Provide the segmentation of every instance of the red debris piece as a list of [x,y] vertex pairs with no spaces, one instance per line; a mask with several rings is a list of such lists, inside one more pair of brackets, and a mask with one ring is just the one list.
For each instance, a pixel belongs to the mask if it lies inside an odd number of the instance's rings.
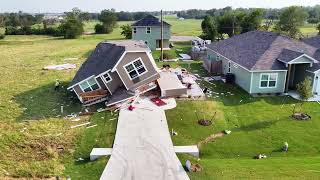
[[128,110],[132,111],[136,108],[134,106],[130,105],[128,108]]
[[159,98],[153,98],[150,100],[158,106],[163,106],[168,104],[161,99]]

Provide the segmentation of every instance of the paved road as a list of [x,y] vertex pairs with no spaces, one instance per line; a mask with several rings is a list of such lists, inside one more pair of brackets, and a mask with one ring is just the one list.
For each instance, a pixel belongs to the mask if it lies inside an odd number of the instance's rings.
[[[126,109],[121,109],[119,116],[116,135],[112,153],[107,165],[100,178],[102,180],[187,180],[189,179],[180,162],[175,153],[169,132],[166,118],[164,110],[157,107],[147,99],[137,101],[140,104],[134,105],[138,108],[133,111],[130,111]],[[172,108],[172,100],[170,105]]]

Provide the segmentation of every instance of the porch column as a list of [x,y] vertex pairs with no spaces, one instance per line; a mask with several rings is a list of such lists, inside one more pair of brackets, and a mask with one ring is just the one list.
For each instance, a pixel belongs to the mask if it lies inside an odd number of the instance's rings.
[[290,80],[291,76],[291,74],[292,64],[288,64],[288,69],[286,81],[285,93],[288,93]]

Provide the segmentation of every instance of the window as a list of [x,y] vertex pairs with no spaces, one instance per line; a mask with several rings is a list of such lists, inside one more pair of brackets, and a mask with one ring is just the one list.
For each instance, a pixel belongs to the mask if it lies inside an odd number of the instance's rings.
[[274,73],[270,73],[272,74],[261,74],[260,81],[260,87],[263,88],[272,88],[276,87],[278,74]]
[[102,76],[106,83],[110,82],[112,79],[108,71],[107,73],[106,73]]
[[146,33],[149,34],[151,33],[151,27],[146,27]]
[[145,44],[148,45],[148,41],[145,41]]
[[137,78],[139,76],[140,76],[146,72],[146,69],[143,63],[142,62],[141,58],[140,58],[136,60],[131,63],[130,63],[126,65],[125,64],[125,68],[127,72],[127,73],[131,79],[131,80]]
[[92,78],[88,80],[83,82],[83,83],[80,84],[81,89],[85,92],[96,90],[100,88],[95,79],[96,78]]
[[134,26],[133,31],[134,34],[137,33],[137,27],[136,29]]
[[231,61],[229,61],[228,64],[228,73],[231,73]]

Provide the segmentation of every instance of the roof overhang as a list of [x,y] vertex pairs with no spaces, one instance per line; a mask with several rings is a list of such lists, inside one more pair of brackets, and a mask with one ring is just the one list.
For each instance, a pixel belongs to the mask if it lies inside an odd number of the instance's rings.
[[[280,59],[277,59],[277,60],[286,64],[286,65],[291,64],[299,64],[314,63],[318,63],[319,61],[310,56],[306,54],[304,54],[300,55],[300,56],[293,59],[287,62]],[[311,61],[309,62],[295,62],[299,59],[303,57],[305,57]]]
[[67,90],[71,90],[71,89],[79,84],[80,84],[85,81],[91,78],[95,77],[95,75],[91,75],[93,76],[89,76],[88,78],[83,79],[83,80],[76,83],[75,84],[68,87]]

